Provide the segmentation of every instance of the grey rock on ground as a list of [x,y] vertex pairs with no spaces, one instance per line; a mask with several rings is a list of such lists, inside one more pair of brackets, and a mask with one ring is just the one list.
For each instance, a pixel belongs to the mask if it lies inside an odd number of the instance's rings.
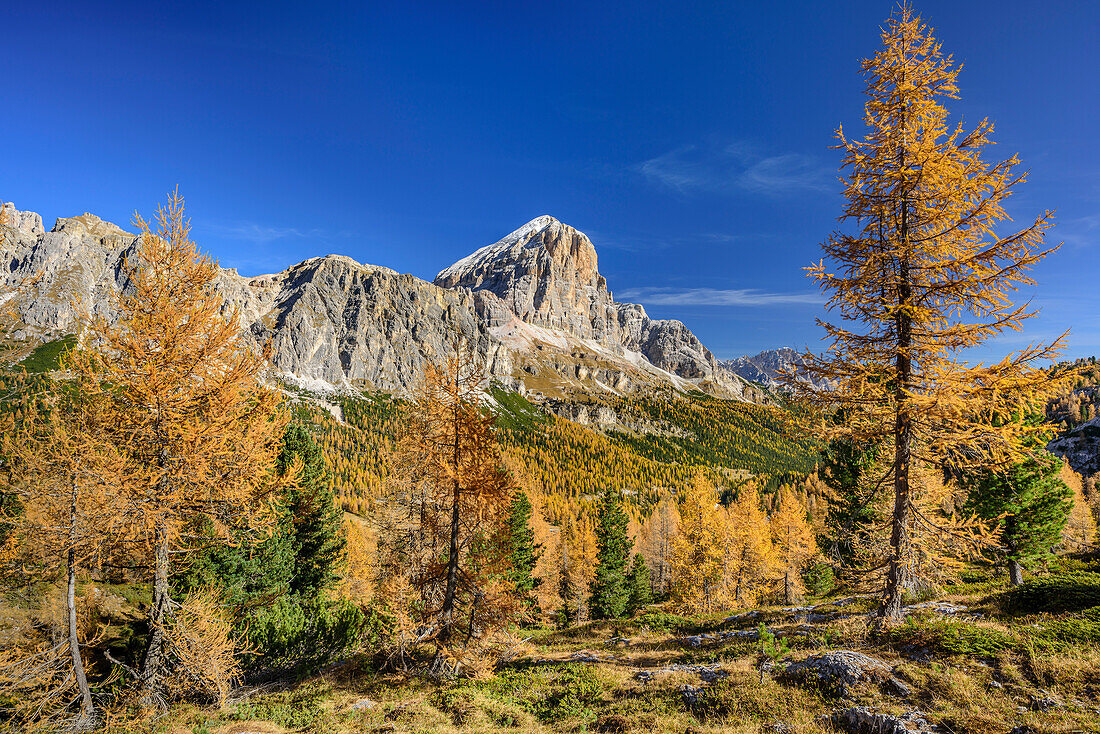
[[912,711],[899,715],[877,713],[865,707],[855,707],[834,713],[826,719],[834,727],[848,734],[936,734],[936,728],[926,720],[920,711]]
[[869,683],[881,686],[893,693],[908,692],[908,688],[893,676],[891,667],[882,660],[852,650],[833,650],[824,653],[813,655],[803,660],[789,664],[780,675],[783,680],[800,685],[812,685],[841,697],[847,696],[850,688],[861,683]]

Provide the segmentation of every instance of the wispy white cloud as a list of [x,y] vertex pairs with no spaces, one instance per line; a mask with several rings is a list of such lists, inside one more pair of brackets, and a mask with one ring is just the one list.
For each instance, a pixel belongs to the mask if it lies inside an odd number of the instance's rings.
[[1054,242],[1061,241],[1073,247],[1082,247],[1100,244],[1100,214],[1074,218],[1058,223],[1058,226],[1051,233],[1047,240]]
[[628,301],[637,301],[647,305],[704,306],[766,306],[802,304],[817,305],[825,301],[819,293],[776,293],[763,291],[756,289],[730,289],[698,288],[678,289],[661,287],[627,289],[616,294],[617,298]]
[[348,235],[344,232],[334,233],[326,230],[317,228],[305,229],[264,225],[246,222],[229,224],[219,223],[204,224],[203,228],[211,234],[228,239],[239,240],[261,245],[265,245],[281,240],[297,240],[302,239],[325,240]]
[[829,191],[832,181],[830,170],[814,157],[795,152],[767,155],[748,143],[737,142],[721,146],[707,145],[688,145],[674,149],[636,165],[634,170],[651,182],[684,193],[699,191],[715,192],[748,191],[775,196],[808,191]]

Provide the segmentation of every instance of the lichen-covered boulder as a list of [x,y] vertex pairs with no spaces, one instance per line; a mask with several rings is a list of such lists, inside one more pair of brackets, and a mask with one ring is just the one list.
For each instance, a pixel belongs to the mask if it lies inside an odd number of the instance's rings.
[[893,692],[904,689],[896,686],[891,666],[879,659],[858,652],[847,650],[833,650],[821,654],[813,655],[801,661],[790,663],[780,674],[781,679],[795,684],[812,686],[841,697],[847,696],[850,687],[864,682],[884,687]]
[[912,711],[899,715],[894,715],[875,712],[865,707],[855,707],[834,713],[826,719],[833,727],[848,734],[936,734],[936,728],[926,720],[920,711]]

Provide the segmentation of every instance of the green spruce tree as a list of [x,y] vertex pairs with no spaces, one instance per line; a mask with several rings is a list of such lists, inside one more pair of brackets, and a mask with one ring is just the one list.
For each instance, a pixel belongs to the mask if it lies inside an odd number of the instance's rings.
[[343,526],[343,514],[328,483],[328,477],[322,450],[302,424],[291,424],[286,430],[283,447],[278,459],[278,470],[283,474],[299,458],[302,464],[297,484],[286,491],[284,498],[285,511],[291,525],[290,532],[294,540],[295,562],[289,590],[303,597],[312,596],[333,586],[340,577],[340,571],[346,556],[346,538]]
[[185,569],[173,579],[173,596],[179,599],[200,588],[218,588],[224,592],[227,604],[234,610],[236,635],[257,655],[248,657],[246,667],[251,674],[318,663],[352,643],[363,620],[363,613],[351,602],[329,599],[327,592],[338,581],[347,548],[341,513],[328,482],[322,451],[304,426],[292,423],[286,430],[276,469],[283,474],[300,458],[301,466],[296,485],[284,487],[279,502],[279,519],[270,535],[257,539],[244,534],[229,545],[199,529],[207,548],[194,556]]
[[1000,473],[986,471],[963,479],[963,483],[968,489],[968,510],[990,521],[999,530],[1007,561],[1011,586],[1023,583],[1023,566],[1051,555],[1053,547],[1058,544],[1073,506],[1073,493],[1059,477],[1061,465],[1057,458],[1047,455],[1027,459]]
[[533,576],[534,569],[541,555],[541,545],[535,543],[533,531],[530,524],[533,508],[525,492],[519,491],[511,504],[506,532],[506,538],[509,563],[508,578],[531,611],[537,614],[537,602],[533,592],[543,581]]
[[620,617],[626,611],[630,596],[630,589],[627,580],[627,565],[629,561],[632,543],[627,534],[628,518],[623,508],[621,494],[607,490],[602,497],[597,520],[596,533],[598,551],[594,580],[592,584],[589,604],[591,617],[595,619],[606,619]]
[[627,583],[629,590],[629,597],[627,607],[627,612],[632,615],[652,602],[652,592],[650,571],[640,553],[635,555],[627,577]]
[[836,565],[843,571],[858,571],[860,564],[859,551],[860,543],[883,518],[875,501],[883,490],[883,485],[874,481],[871,472],[877,457],[875,449],[840,437],[830,442],[822,451],[819,473],[823,481],[832,491],[827,514],[826,530],[820,546],[829,553]]

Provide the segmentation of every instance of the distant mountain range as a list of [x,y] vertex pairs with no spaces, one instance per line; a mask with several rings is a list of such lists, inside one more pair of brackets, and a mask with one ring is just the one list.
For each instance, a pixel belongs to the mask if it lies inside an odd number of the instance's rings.
[[753,356],[745,356],[732,359],[719,361],[720,366],[747,380],[761,384],[773,390],[782,388],[781,375],[792,371],[801,379],[819,385],[824,383],[818,380],[812,380],[800,370],[805,362],[804,353],[789,347],[782,347],[763,351]]
[[[432,283],[384,267],[361,264],[341,254],[313,258],[274,274],[246,278],[233,269],[222,269],[216,281],[229,306],[239,308],[246,334],[257,343],[270,343],[274,368],[287,379],[315,389],[350,386],[400,393],[417,379],[428,362],[442,360],[458,335],[474,350],[490,376],[535,400],[569,401],[655,388],[699,389],[719,397],[763,403],[779,369],[798,361],[792,349],[771,350],[756,356],[720,362],[681,321],[651,319],[641,305],[616,302],[598,268],[596,249],[586,235],[550,216],[542,216],[441,271]],[[9,225],[0,227],[0,284],[11,299],[14,285],[33,275],[36,281],[13,302],[20,322],[12,337],[31,345],[76,332],[81,309],[111,317],[112,295],[128,285],[123,260],[136,251],[136,235],[89,213],[60,219],[46,232],[39,215],[6,205]]]

